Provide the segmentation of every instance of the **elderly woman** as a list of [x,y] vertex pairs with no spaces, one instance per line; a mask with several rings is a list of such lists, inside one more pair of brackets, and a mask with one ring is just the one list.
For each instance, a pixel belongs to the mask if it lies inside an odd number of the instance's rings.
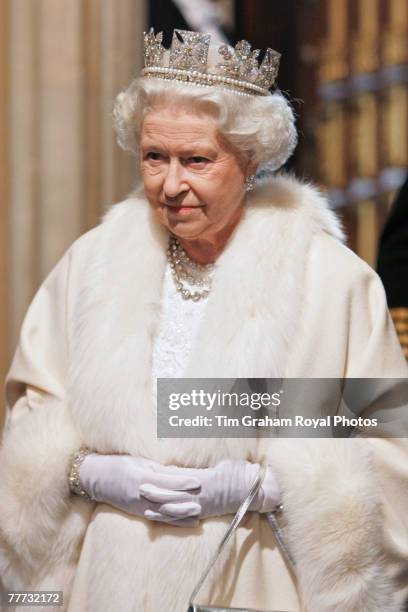
[[[101,225],[78,240],[57,265],[35,297],[27,315],[7,385],[8,414],[0,456],[0,572],[3,590],[63,590],[65,611],[74,612],[186,611],[190,594],[263,462],[268,473],[244,523],[199,598],[206,604],[270,610],[321,612],[397,612],[408,593],[407,450],[404,441],[360,436],[351,440],[205,439],[167,439],[156,437],[155,384],[157,377],[407,377],[407,368],[387,311],[382,285],[373,271],[342,244],[341,226],[317,189],[275,172],[295,149],[296,137],[292,110],[281,93],[269,91],[277,72],[277,56],[269,49],[260,67],[247,42],[233,48],[210,46],[208,35],[175,31],[170,53],[162,48],[160,36],[145,35],[145,70],[117,99],[114,116],[120,145],[135,152],[143,178],[133,196],[109,210]],[[297,566],[293,573],[262,514],[284,504],[280,520]]]

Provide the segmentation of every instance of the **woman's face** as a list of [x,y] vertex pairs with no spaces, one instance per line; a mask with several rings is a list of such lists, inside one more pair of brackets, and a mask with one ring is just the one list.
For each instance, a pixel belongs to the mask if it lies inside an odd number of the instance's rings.
[[142,127],[140,147],[141,153],[141,165],[145,194],[160,222],[171,232],[183,240],[203,239],[210,242],[222,240],[223,233],[228,236],[239,220],[245,195],[244,182],[246,174],[244,165],[237,155],[218,134],[214,118],[206,114],[199,115],[181,110],[165,108],[152,111],[145,116]]

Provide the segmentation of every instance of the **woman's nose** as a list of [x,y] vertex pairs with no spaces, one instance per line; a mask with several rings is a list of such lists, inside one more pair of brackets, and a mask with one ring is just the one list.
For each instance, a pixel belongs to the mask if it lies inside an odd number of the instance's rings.
[[164,195],[170,198],[174,198],[187,189],[189,188],[186,184],[184,175],[183,168],[179,162],[172,159],[168,165],[167,172],[165,176],[163,186]]

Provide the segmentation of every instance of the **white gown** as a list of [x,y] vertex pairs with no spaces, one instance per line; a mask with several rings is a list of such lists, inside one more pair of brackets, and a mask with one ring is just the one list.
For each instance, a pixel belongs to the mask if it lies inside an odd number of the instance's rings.
[[184,299],[177,290],[171,272],[170,266],[167,262],[163,283],[162,306],[158,332],[154,343],[152,365],[152,374],[154,390],[156,394],[156,379],[160,377],[165,378],[182,378],[186,370],[194,341],[207,304],[207,298],[203,298],[198,301]]

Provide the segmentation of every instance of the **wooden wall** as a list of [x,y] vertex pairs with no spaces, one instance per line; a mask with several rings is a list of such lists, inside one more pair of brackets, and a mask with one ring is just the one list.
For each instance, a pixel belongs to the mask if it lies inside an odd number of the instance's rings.
[[271,46],[283,54],[278,85],[291,99],[298,118],[299,146],[289,165],[300,175],[315,181],[327,189],[330,200],[343,218],[351,247],[371,265],[375,266],[379,236],[395,193],[405,178],[408,166],[408,0],[284,0],[236,0],[238,34],[260,48]]

